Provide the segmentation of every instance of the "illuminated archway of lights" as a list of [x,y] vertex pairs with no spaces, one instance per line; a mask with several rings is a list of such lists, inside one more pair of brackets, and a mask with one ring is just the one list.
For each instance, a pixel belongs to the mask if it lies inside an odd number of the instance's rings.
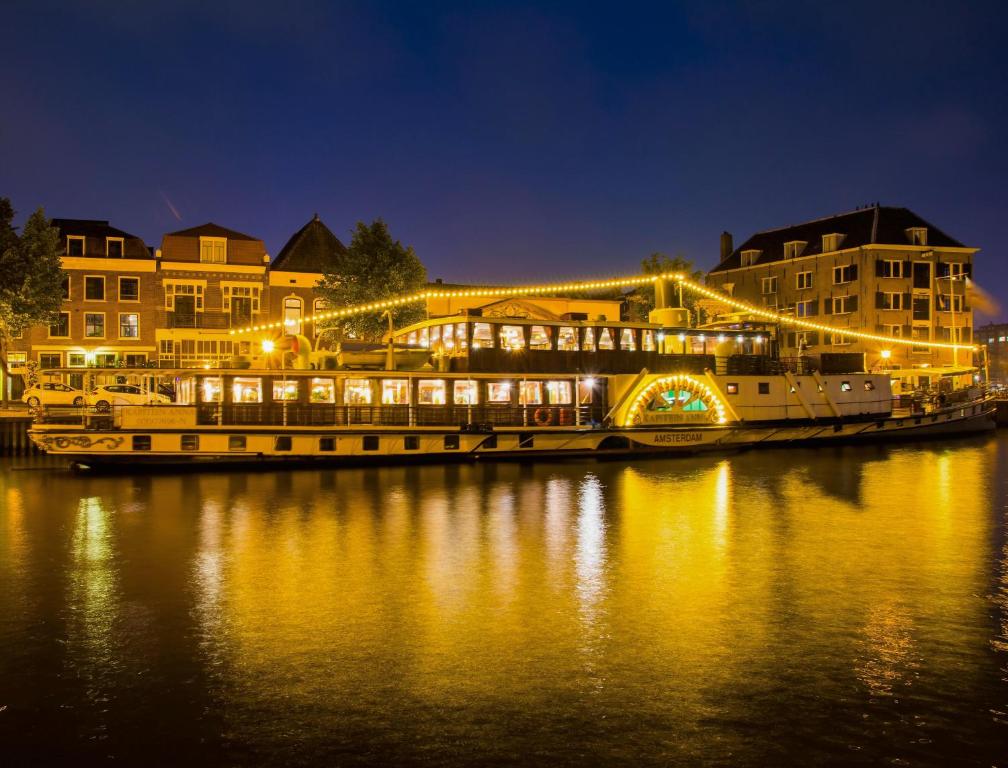
[[655,397],[659,397],[668,392],[675,393],[677,401],[681,392],[686,392],[693,396],[690,400],[679,405],[685,405],[697,398],[706,406],[708,413],[707,419],[723,425],[727,420],[725,405],[710,386],[691,376],[684,373],[660,377],[642,389],[635,397],[627,411],[623,426],[633,426],[641,423],[647,407]]
[[902,338],[870,333],[818,323],[772,311],[737,299],[698,283],[679,273],[662,273],[629,276],[605,280],[546,284],[535,286],[521,286],[498,288],[471,288],[452,290],[429,290],[379,301],[315,313],[299,320],[277,321],[230,330],[230,335],[276,330],[289,326],[295,327],[302,323],[315,323],[382,311],[392,308],[419,303],[431,298],[500,297],[540,296],[561,293],[635,287],[663,280],[675,281],[684,289],[721,302],[735,309],[769,321],[807,330],[812,330],[886,344],[956,350],[977,350],[975,345]]

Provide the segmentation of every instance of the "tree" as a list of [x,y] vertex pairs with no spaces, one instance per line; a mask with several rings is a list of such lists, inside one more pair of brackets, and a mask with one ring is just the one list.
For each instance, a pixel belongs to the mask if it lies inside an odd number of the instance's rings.
[[[674,259],[657,252],[642,261],[642,271],[646,274],[681,273],[695,282],[702,282],[704,272],[695,269],[693,262],[678,255]],[[627,298],[629,319],[636,321],[647,321],[649,313],[655,306],[655,289],[652,284],[635,289]],[[681,306],[690,310],[693,321],[697,319],[696,308],[697,295],[684,289],[681,293]],[[670,300],[674,307],[680,304],[680,292],[674,283],[670,283]]]
[[[368,303],[423,290],[427,277],[425,268],[411,247],[405,247],[391,236],[383,220],[377,219],[369,225],[358,221],[346,253],[336,263],[334,269],[325,273],[318,289],[321,296],[335,309],[346,306]],[[371,341],[380,340],[387,327],[387,321],[377,312],[373,314],[358,315],[339,320],[334,326],[360,339]],[[419,305],[406,305],[393,310],[393,322],[399,327],[425,319],[425,308]]]
[[7,359],[10,340],[34,325],[47,324],[55,320],[61,307],[63,277],[59,252],[59,230],[51,226],[41,207],[30,216],[19,238],[12,224],[14,212],[9,199],[0,197],[0,374],[3,378],[2,397],[5,405],[10,397],[6,383],[9,372]]

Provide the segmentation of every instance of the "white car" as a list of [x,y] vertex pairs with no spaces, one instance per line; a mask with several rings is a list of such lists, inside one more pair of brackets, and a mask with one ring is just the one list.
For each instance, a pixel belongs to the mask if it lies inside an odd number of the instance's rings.
[[33,385],[25,390],[21,399],[32,408],[43,406],[56,405],[81,406],[85,405],[86,399],[83,391],[58,382],[47,382]]
[[170,403],[170,399],[164,395],[149,392],[139,386],[126,384],[111,384],[98,387],[87,394],[87,401],[89,405],[93,405],[98,411],[107,411],[111,406],[126,405],[140,405]]

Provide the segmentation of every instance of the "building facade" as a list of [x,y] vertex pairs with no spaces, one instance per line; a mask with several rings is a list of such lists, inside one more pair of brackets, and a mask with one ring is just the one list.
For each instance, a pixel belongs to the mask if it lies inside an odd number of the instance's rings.
[[993,323],[977,327],[975,331],[975,343],[985,347],[988,374],[991,382],[1008,386],[1008,323]]
[[780,342],[782,356],[844,351],[864,353],[869,367],[917,369],[939,366],[970,366],[973,358],[969,350],[935,349],[920,345],[886,343],[857,338],[855,331],[924,342],[954,342],[970,345],[973,341],[972,315],[967,298],[966,279],[972,276],[974,248],[963,245],[908,209],[875,205],[843,214],[752,235],[736,249],[722,247],[722,261],[708,274],[707,283],[739,299],[814,322],[851,330],[852,334],[797,330],[783,326]]

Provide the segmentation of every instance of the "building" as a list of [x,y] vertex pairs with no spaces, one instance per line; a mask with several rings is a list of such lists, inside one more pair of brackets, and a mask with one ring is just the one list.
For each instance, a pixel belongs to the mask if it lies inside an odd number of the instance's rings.
[[[158,288],[157,263],[142,239],[110,225],[106,220],[54,219],[51,224],[59,230],[62,266],[64,271],[64,296],[58,319],[52,325],[32,327],[12,343],[7,359],[12,373],[16,373],[30,360],[42,368],[128,365],[140,367],[156,357],[155,330],[157,322],[156,297]],[[20,377],[11,377],[11,396],[20,396]],[[84,376],[70,375],[70,384],[80,387]]]
[[[722,239],[721,262],[708,274],[707,283],[745,301],[835,327],[913,340],[972,343],[972,314],[966,299],[965,278],[972,276],[972,260],[978,249],[966,246],[906,208],[873,205],[850,212],[752,235],[740,246],[732,250],[729,237]],[[934,349],[924,346],[886,343],[860,339],[853,334],[800,331],[783,327],[780,341],[782,357],[841,351],[865,353],[868,366],[917,370],[936,366],[971,365],[972,358],[969,350]]]
[[262,240],[212,223],[164,235],[158,255],[159,268],[158,319],[156,334],[160,366],[185,367],[211,364],[251,354],[250,342],[236,339],[227,333],[233,327],[244,327],[265,319],[266,274],[269,258]]
[[325,309],[325,301],[314,291],[326,272],[335,270],[340,260],[348,250],[315,213],[313,218],[294,234],[290,238],[270,265],[268,276],[268,309],[271,319],[284,321],[291,331],[304,334],[317,346],[318,330],[313,323],[304,323],[303,319]]
[[992,323],[975,328],[975,343],[986,347],[988,370],[991,383],[1008,384],[1008,323]]

